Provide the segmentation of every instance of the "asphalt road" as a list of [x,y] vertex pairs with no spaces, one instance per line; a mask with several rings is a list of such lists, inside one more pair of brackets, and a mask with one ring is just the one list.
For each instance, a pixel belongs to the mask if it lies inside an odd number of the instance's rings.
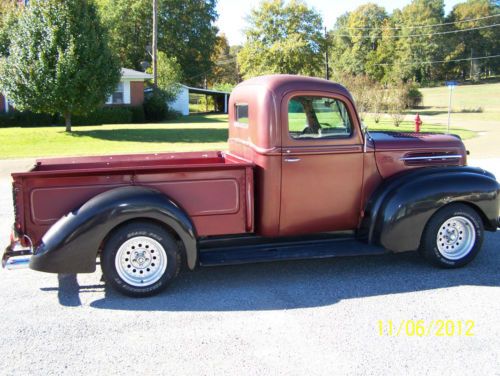
[[[460,270],[441,270],[430,266],[415,254],[344,258],[316,261],[301,261],[212,268],[183,273],[169,289],[159,296],[137,300],[123,297],[106,288],[99,272],[87,275],[53,275],[26,270],[0,271],[0,375],[114,374],[219,375],[312,375],[363,374],[500,375],[500,232],[487,234],[483,249],[474,262]],[[14,164],[21,165],[26,162],[0,162],[0,239],[5,244],[12,219],[9,181],[5,174]],[[403,320],[423,320],[426,326],[441,320],[453,320],[455,324],[454,336],[436,336],[437,330],[421,337],[406,335],[405,323],[399,337],[395,333]],[[473,320],[472,336],[457,335],[457,321]],[[498,173],[500,159],[471,163],[486,165]],[[392,337],[387,335],[389,319],[395,327]],[[379,334],[379,320],[384,321],[384,336]]]

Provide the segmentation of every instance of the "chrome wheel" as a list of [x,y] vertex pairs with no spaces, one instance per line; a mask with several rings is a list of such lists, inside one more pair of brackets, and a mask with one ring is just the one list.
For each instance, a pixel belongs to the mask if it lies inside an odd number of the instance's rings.
[[468,218],[461,216],[455,216],[446,220],[440,227],[436,239],[438,250],[443,257],[450,260],[459,260],[466,256],[473,249],[476,239],[476,231],[474,225]]
[[115,262],[116,271],[123,281],[133,286],[139,287],[143,287],[151,285],[158,281],[163,275],[167,267],[167,255],[162,245],[153,238],[144,236],[137,236],[129,239],[122,244],[116,253]]

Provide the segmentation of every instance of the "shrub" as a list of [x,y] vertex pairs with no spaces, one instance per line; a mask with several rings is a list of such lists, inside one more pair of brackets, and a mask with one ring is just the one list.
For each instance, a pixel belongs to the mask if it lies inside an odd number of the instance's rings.
[[416,86],[412,84],[409,84],[406,88],[407,103],[410,109],[411,108],[416,108],[420,106],[422,104],[423,96],[422,94]]
[[166,102],[166,97],[164,93],[159,89],[154,89],[145,99],[143,107],[146,121],[151,122],[157,122],[165,120],[167,115],[168,109]]
[[[85,115],[73,115],[73,125],[91,125],[112,124],[143,123],[145,122],[144,106],[128,106],[107,106]],[[60,115],[41,114],[28,111],[21,111],[13,110],[8,113],[0,113],[0,127],[31,127],[57,125],[63,125],[64,121]],[[170,115],[175,117],[175,114]]]
[[387,109],[393,121],[393,123],[397,128],[403,121],[405,116],[404,111],[408,106],[407,85],[402,83],[389,86],[387,92]]
[[338,82],[344,85],[349,91],[353,97],[355,101],[359,116],[363,120],[370,107],[370,103],[372,92],[376,85],[377,84],[366,75],[352,75],[345,73],[343,74],[338,74],[336,78]]
[[479,107],[467,108],[461,108],[460,111],[462,113],[482,113],[484,111],[482,107],[480,105]]
[[48,114],[40,114],[29,111],[19,111],[13,110],[8,113],[4,113],[0,114],[0,127],[27,127],[44,126],[48,126],[54,124],[57,120],[57,116],[52,115]]
[[383,113],[386,109],[387,105],[387,91],[379,84],[375,84],[370,91],[370,95],[368,105],[369,103],[369,111],[372,113],[375,123],[379,123]]
[[168,110],[167,113],[166,120],[175,120],[181,118],[183,116],[181,112],[173,110]]
[[124,124],[132,122],[132,111],[131,107],[127,106],[118,106],[114,107],[103,107],[93,112],[86,115],[73,115],[73,125],[88,125],[111,124]]
[[130,107],[132,114],[132,122],[135,123],[144,123],[146,120],[144,111],[144,107],[141,105],[142,106],[138,106]]

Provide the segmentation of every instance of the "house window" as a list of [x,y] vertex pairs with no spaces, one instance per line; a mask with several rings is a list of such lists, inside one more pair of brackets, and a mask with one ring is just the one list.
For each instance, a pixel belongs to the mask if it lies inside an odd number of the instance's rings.
[[124,102],[124,86],[123,82],[120,82],[111,97],[111,104],[123,104]]

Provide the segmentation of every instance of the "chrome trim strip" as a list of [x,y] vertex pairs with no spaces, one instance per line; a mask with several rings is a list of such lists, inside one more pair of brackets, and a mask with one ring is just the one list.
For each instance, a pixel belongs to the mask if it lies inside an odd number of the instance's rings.
[[461,155],[442,155],[440,156],[427,156],[407,157],[403,157],[399,159],[402,161],[416,161],[423,160],[421,161],[432,160],[439,160],[456,159],[460,159],[464,157]]

